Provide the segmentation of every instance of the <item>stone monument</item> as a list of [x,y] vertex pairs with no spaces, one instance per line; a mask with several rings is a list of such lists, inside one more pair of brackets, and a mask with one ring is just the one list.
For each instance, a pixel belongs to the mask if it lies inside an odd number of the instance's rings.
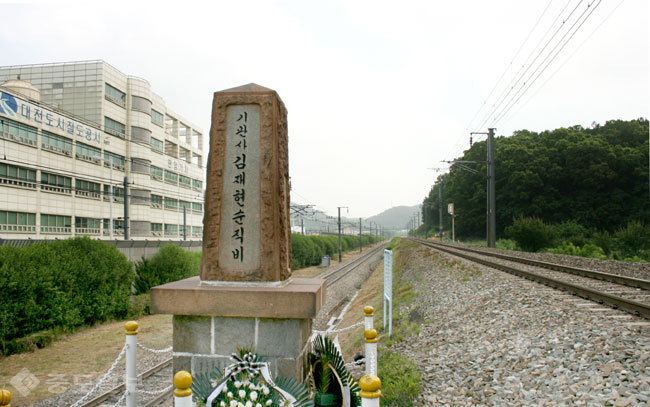
[[302,379],[307,373],[305,368],[312,322],[324,301],[325,284],[323,279],[295,279],[291,277],[291,249],[287,114],[286,108],[276,92],[254,83],[214,93],[205,200],[203,247],[200,276],[155,287],[151,291],[151,313],[173,314],[174,371],[187,370],[193,374],[211,371],[216,367],[222,368],[230,363],[230,355],[239,348],[251,348],[271,364],[274,374]]

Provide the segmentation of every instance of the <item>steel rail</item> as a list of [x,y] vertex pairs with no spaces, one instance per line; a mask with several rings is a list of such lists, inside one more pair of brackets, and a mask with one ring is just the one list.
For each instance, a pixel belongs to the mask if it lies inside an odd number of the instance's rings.
[[455,249],[498,258],[509,261],[540,267],[590,278],[611,282],[618,284],[646,290],[650,290],[650,280],[640,279],[592,270],[569,266],[548,262],[523,258],[514,256],[469,248],[435,242],[438,245]]
[[[121,383],[123,384],[118,385],[104,393],[82,405],[82,407],[89,407],[96,406],[113,396],[120,393],[121,391],[125,390],[125,383]],[[156,373],[170,365],[172,362],[172,358],[170,358],[157,365],[138,375],[137,379],[140,380],[144,379]]]
[[364,254],[353,259],[352,259],[346,263],[341,264],[339,267],[331,271],[322,273],[319,277],[324,279],[331,285],[346,276],[378,252],[382,250],[382,249],[389,243],[385,242],[371,249]]
[[539,282],[545,285],[566,291],[579,296],[599,303],[608,305],[613,308],[623,310],[650,320],[650,306],[633,300],[629,300],[586,287],[577,285],[549,277],[546,277],[538,274],[482,259],[463,253],[451,250],[436,243],[419,239],[410,239],[416,242],[453,255],[516,275],[530,280]]

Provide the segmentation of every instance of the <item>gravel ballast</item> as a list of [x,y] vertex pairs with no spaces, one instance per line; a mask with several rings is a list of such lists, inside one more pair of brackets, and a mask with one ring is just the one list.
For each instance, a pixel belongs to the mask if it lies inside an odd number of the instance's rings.
[[505,273],[467,262],[422,246],[408,250],[409,259],[407,268],[419,269],[422,277],[414,281],[414,288],[420,295],[403,314],[407,315],[415,309],[424,317],[419,334],[405,337],[404,341],[394,344],[393,349],[417,362],[423,378],[423,391],[416,404],[422,406],[438,405],[543,406],[581,405],[650,406],[650,322]]

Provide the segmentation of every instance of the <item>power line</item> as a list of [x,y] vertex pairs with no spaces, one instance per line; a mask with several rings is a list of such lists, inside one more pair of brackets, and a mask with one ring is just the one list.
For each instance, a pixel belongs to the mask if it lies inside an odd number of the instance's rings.
[[[498,111],[503,103],[537,60],[543,53],[556,36],[562,29],[566,23],[585,0],[580,0],[556,30],[529,64],[527,62],[544,39],[555,23],[562,14],[570,2],[571,0],[569,2],[558,15],[542,38],[538,44],[531,52],[520,69],[515,76],[517,79],[510,82],[511,86],[504,88],[504,90],[496,102],[486,116],[477,130],[482,129],[488,123],[491,116]],[[519,73],[523,68],[524,71],[519,76]]]
[[[503,110],[495,117],[491,125],[494,126],[505,114],[509,112],[544,72],[566,46],[583,25],[589,18],[600,4],[603,0],[599,0],[593,8],[590,8],[596,0],[593,0],[587,7],[560,40],[553,48],[531,75],[523,84]],[[562,42],[588,10],[589,12],[567,39],[536,76],[531,81],[530,79],[535,74],[548,58]],[[523,88],[523,92],[519,93]]]
[[[563,63],[559,66],[533,94],[513,113],[507,118],[509,119],[519,113],[539,92],[579,51],[598,30],[616,11],[623,3],[626,0],[621,0],[607,16],[606,16],[574,51],[570,56],[565,59]],[[509,122],[506,119],[505,123]]]

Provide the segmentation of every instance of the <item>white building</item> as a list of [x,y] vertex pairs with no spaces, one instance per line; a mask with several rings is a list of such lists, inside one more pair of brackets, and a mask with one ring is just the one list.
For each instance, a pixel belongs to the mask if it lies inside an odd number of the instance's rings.
[[[131,239],[183,239],[185,231],[187,239],[201,240],[204,196],[203,133],[189,121],[168,109],[163,99],[154,93],[146,80],[125,75],[104,61],[86,61],[80,62],[0,67],[0,239],[49,239],[85,235],[93,237],[124,239],[125,231]],[[127,206],[124,202],[124,180],[127,180]]]

